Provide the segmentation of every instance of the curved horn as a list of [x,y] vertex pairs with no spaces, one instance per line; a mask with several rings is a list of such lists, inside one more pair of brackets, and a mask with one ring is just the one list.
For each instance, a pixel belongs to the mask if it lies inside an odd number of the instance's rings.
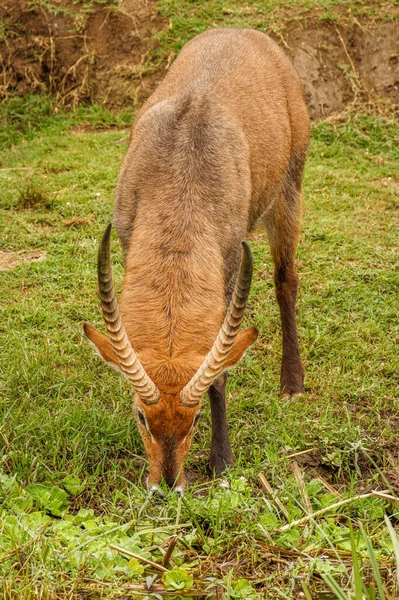
[[199,403],[201,399],[213,382],[224,369],[225,360],[232,347],[235,340],[238,334],[240,325],[242,321],[246,304],[250,289],[252,279],[253,263],[253,258],[251,250],[247,243],[243,241],[243,255],[240,269],[235,288],[231,301],[222,326],[214,343],[206,358],[196,373],[180,393],[180,403],[186,406],[194,406]]
[[103,318],[115,353],[118,359],[121,370],[131,382],[142,400],[146,404],[155,404],[159,402],[160,398],[160,393],[153,382],[146,373],[132,347],[129,340],[122,321],[120,315],[113,284],[110,254],[110,239],[112,224],[108,224],[100,243],[98,254],[98,283],[102,309]]

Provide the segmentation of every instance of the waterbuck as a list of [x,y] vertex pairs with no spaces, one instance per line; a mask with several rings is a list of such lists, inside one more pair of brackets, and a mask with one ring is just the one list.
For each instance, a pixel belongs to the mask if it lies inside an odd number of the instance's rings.
[[202,398],[207,392],[211,402],[212,430],[210,465],[218,475],[233,462],[226,417],[225,394],[227,369],[237,363],[258,334],[255,326],[239,331],[252,278],[252,254],[244,239],[260,218],[265,222],[275,268],[275,285],[281,315],[283,347],[281,374],[281,394],[294,396],[303,392],[303,371],[298,347],[295,310],[297,283],[294,258],[301,218],[301,179],[309,137],[309,121],[299,78],[286,56],[267,35],[248,29],[218,29],[201,34],[186,44],[164,79],[138,113],[118,180],[113,222],[124,251],[125,273],[119,307],[113,289],[110,256],[110,224],[106,230],[99,248],[98,279],[102,310],[108,338],[85,323],[85,332],[104,360],[119,369],[131,382],[135,391],[134,405],[138,426],[149,461],[148,487],[155,490],[162,479],[182,493],[184,489],[184,463],[199,416]]

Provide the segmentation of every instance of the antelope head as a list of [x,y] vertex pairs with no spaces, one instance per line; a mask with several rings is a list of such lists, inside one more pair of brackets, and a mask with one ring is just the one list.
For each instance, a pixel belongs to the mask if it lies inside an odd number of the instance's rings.
[[150,491],[156,490],[163,476],[170,488],[174,486],[177,492],[184,493],[184,460],[190,448],[194,431],[199,419],[202,399],[212,384],[222,372],[237,363],[248,348],[257,338],[257,330],[254,326],[239,332],[252,279],[253,262],[251,250],[247,244],[243,241],[243,256],[234,292],[223,323],[211,349],[198,370],[184,387],[159,386],[149,377],[130,343],[121,318],[114,290],[111,266],[110,251],[111,223],[106,229],[100,244],[98,256],[98,281],[103,317],[109,338],[96,331],[89,323],[84,324],[85,333],[103,359],[121,372],[128,378],[134,389],[134,408],[137,422],[149,462],[148,486]]

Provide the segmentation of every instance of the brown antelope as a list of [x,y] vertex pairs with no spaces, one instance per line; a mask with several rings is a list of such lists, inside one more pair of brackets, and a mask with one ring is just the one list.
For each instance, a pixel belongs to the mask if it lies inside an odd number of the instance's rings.
[[186,45],[159,86],[138,113],[118,181],[113,222],[124,250],[125,272],[119,307],[113,289],[110,258],[110,224],[106,230],[99,248],[98,271],[99,290],[108,338],[85,323],[85,332],[104,360],[119,369],[131,382],[135,391],[134,404],[139,429],[149,461],[148,487],[155,490],[162,479],[182,493],[184,489],[184,463],[199,416],[202,397],[208,392],[211,404],[212,430],[210,465],[218,475],[233,462],[226,417],[225,394],[227,369],[237,363],[258,334],[255,326],[239,331],[251,282],[252,254],[244,239],[260,218],[265,222],[275,267],[275,285],[281,315],[283,346],[281,377],[281,396],[294,396],[303,392],[303,375],[297,339],[295,308],[298,281],[294,261],[301,216],[301,179],[309,137],[309,120],[299,79],[287,57],[268,36],[253,30],[218,29],[202,33]]

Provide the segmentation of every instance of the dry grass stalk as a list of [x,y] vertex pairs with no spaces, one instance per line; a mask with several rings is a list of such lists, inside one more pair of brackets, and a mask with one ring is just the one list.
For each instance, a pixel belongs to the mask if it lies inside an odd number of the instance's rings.
[[342,495],[330,484],[321,476],[319,474],[317,478],[330,493],[339,498],[342,498]]
[[141,556],[137,554],[124,549],[119,547],[112,544],[110,544],[109,547],[122,554],[124,554],[131,557],[136,559],[137,560],[145,563],[153,567],[154,568],[163,572],[167,572],[169,570],[168,569],[161,565]]
[[389,494],[385,493],[385,491],[373,491],[373,495],[380,498],[396,501],[399,501],[399,498]]
[[282,503],[277,496],[277,492],[272,488],[267,480],[261,472],[258,476],[259,481],[263,489],[266,493],[275,503],[279,509],[286,519],[289,522],[289,516],[288,512],[286,508]]
[[356,68],[347,48],[346,44],[337,26],[335,24],[335,29],[338,36],[343,47],[346,56],[350,64],[351,68],[359,86],[359,88],[362,88],[359,75],[358,74]]
[[[163,562],[163,566],[166,568],[167,567],[169,563],[173,566],[174,566],[173,562],[171,561],[171,557],[176,545],[177,541],[177,539],[175,535],[171,540],[165,553],[164,554]],[[161,553],[165,551],[161,548]]]
[[363,85],[359,74],[356,69],[355,65],[349,52],[346,44],[336,24],[334,26],[337,34],[341,43],[346,56],[348,60],[356,83],[355,86],[352,82],[352,86],[355,97],[353,102],[356,102],[359,91],[366,95],[369,101],[372,102],[370,95]]
[[333,549],[329,548],[319,548],[312,550],[307,550],[303,552],[297,549],[289,549],[281,546],[281,547],[274,544],[268,544],[264,542],[258,542],[257,544],[261,549],[263,551],[269,554],[278,554],[279,556],[283,556],[290,559],[301,557],[310,558],[315,558],[322,555],[327,556],[334,559],[338,556],[343,559],[352,559],[352,553],[348,551],[340,550],[336,548]]
[[312,511],[312,506],[308,495],[306,489],[305,484],[302,473],[297,462],[295,460],[292,462],[292,466],[294,474],[301,496],[303,502],[307,512],[309,515]]
[[22,167],[14,167],[0,168],[0,172],[14,171],[21,170],[31,170],[34,168],[32,167],[26,167],[20,166]]
[[318,449],[317,447],[313,447],[313,448],[308,449],[291,454],[286,457],[290,459],[292,458],[309,453],[310,453]]
[[[149,590],[145,586],[145,584],[136,583],[118,583],[118,590],[120,593],[125,592],[129,592],[130,595],[139,596],[140,598],[147,597],[153,597],[154,594],[158,594],[161,597],[176,597],[176,590],[165,590],[163,586],[162,587],[153,583],[151,586],[151,596],[149,596]],[[93,587],[83,588],[79,591],[87,594],[96,593],[99,585],[109,588],[114,587],[115,583],[111,583],[98,579],[84,578],[83,581],[88,584],[93,584]],[[209,593],[200,589],[191,589],[189,590],[180,590],[179,597],[194,598],[209,598]]]
[[[383,498],[387,498],[386,494],[388,490],[378,491],[374,490],[373,492],[358,495],[351,498],[344,499],[334,504],[314,512],[300,519],[291,522],[284,526],[280,528],[279,532],[283,532],[288,530],[294,527],[305,524],[312,519],[313,519],[326,513],[358,500],[367,498],[372,497],[378,495],[384,494]],[[392,497],[389,499],[399,500],[399,498]]]

